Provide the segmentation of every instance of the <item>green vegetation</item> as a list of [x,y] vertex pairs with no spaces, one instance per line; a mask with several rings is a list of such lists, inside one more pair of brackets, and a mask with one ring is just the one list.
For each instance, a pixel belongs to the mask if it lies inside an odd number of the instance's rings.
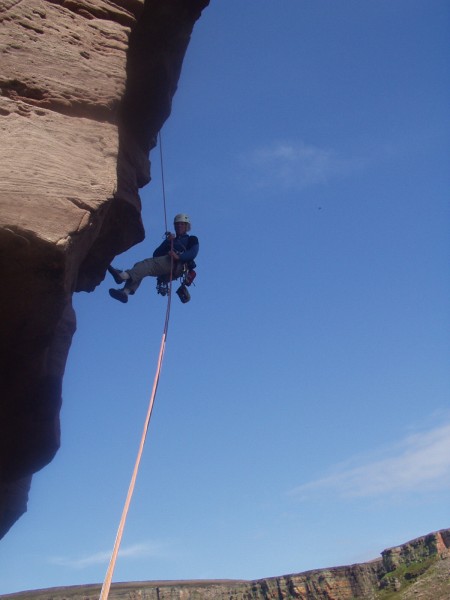
[[408,564],[399,565],[394,571],[387,573],[382,577],[380,583],[383,588],[378,592],[377,597],[380,600],[393,600],[401,598],[401,592],[413,583],[429,569],[433,565],[439,560],[439,556],[435,555],[428,559]]

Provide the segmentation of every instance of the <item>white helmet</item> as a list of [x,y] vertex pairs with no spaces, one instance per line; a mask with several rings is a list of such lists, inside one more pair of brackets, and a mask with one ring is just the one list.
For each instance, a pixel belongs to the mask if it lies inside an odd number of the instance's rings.
[[186,223],[187,225],[187,231],[190,231],[191,227],[189,216],[185,214],[177,214],[174,218],[174,224],[179,222]]

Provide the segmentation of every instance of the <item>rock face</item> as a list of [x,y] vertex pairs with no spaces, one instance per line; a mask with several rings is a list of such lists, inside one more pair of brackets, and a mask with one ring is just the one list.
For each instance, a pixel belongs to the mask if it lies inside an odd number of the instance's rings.
[[[423,600],[447,600],[450,596],[450,530],[443,530],[384,551],[381,558],[367,563],[310,571],[303,573],[252,581],[225,580],[169,582],[147,582],[112,584],[109,596],[111,600],[323,600],[390,600],[409,600],[413,598]],[[88,600],[98,600],[100,585],[89,585],[31,591],[10,595],[0,596],[2,600]]]
[[140,213],[139,189],[150,180],[149,150],[154,146],[157,133],[168,116],[193,26],[210,0],[3,0],[0,5],[0,137],[0,267],[5,282],[0,301],[0,538],[26,509],[27,496],[32,474],[51,461],[59,446],[59,419],[62,379],[76,321],[71,300],[74,291],[92,291],[104,278],[105,270],[113,257],[145,238]]
[[392,572],[402,565],[408,565],[426,560],[437,555],[443,556],[447,556],[450,546],[450,530],[446,529],[411,541],[400,546],[388,549],[382,552],[383,565],[387,573]]

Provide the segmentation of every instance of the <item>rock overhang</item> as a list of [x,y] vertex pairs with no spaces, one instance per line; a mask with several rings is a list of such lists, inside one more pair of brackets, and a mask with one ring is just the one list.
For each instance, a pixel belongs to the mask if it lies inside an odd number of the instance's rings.
[[0,405],[0,537],[25,510],[30,477],[52,459],[60,444],[59,415],[64,368],[76,324],[71,298],[74,291],[92,291],[102,281],[111,258],[144,239],[139,189],[150,180],[149,154],[160,128],[168,116],[193,26],[210,0],[6,0],[0,9],[2,70],[0,74],[0,130],[3,142],[0,148],[1,190],[0,234],[0,267],[9,285],[0,299],[0,379],[2,390]]

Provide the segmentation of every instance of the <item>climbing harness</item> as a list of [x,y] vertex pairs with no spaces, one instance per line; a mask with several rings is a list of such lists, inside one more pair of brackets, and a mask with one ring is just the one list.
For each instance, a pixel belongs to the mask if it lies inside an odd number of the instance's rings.
[[[101,590],[99,600],[108,600],[113,574],[126,521],[127,516],[133,493],[141,460],[152,413],[158,385],[160,376],[167,338],[171,304],[172,291],[173,257],[171,257],[171,272],[167,286],[167,304],[164,327],[159,352],[156,371],[142,435],[131,479],[122,514],[117,532],[112,554]],[[159,134],[162,178],[164,212],[166,229],[167,229],[166,204],[164,185],[161,134]]]
[[[187,303],[191,297],[187,288],[193,284],[196,274],[192,264],[185,264],[182,272],[179,278],[181,284],[176,291],[176,293],[179,297],[182,303]],[[167,295],[169,291],[169,284],[171,280],[163,275],[157,278],[156,289],[157,293],[163,296]],[[194,261],[191,262],[195,265]]]

